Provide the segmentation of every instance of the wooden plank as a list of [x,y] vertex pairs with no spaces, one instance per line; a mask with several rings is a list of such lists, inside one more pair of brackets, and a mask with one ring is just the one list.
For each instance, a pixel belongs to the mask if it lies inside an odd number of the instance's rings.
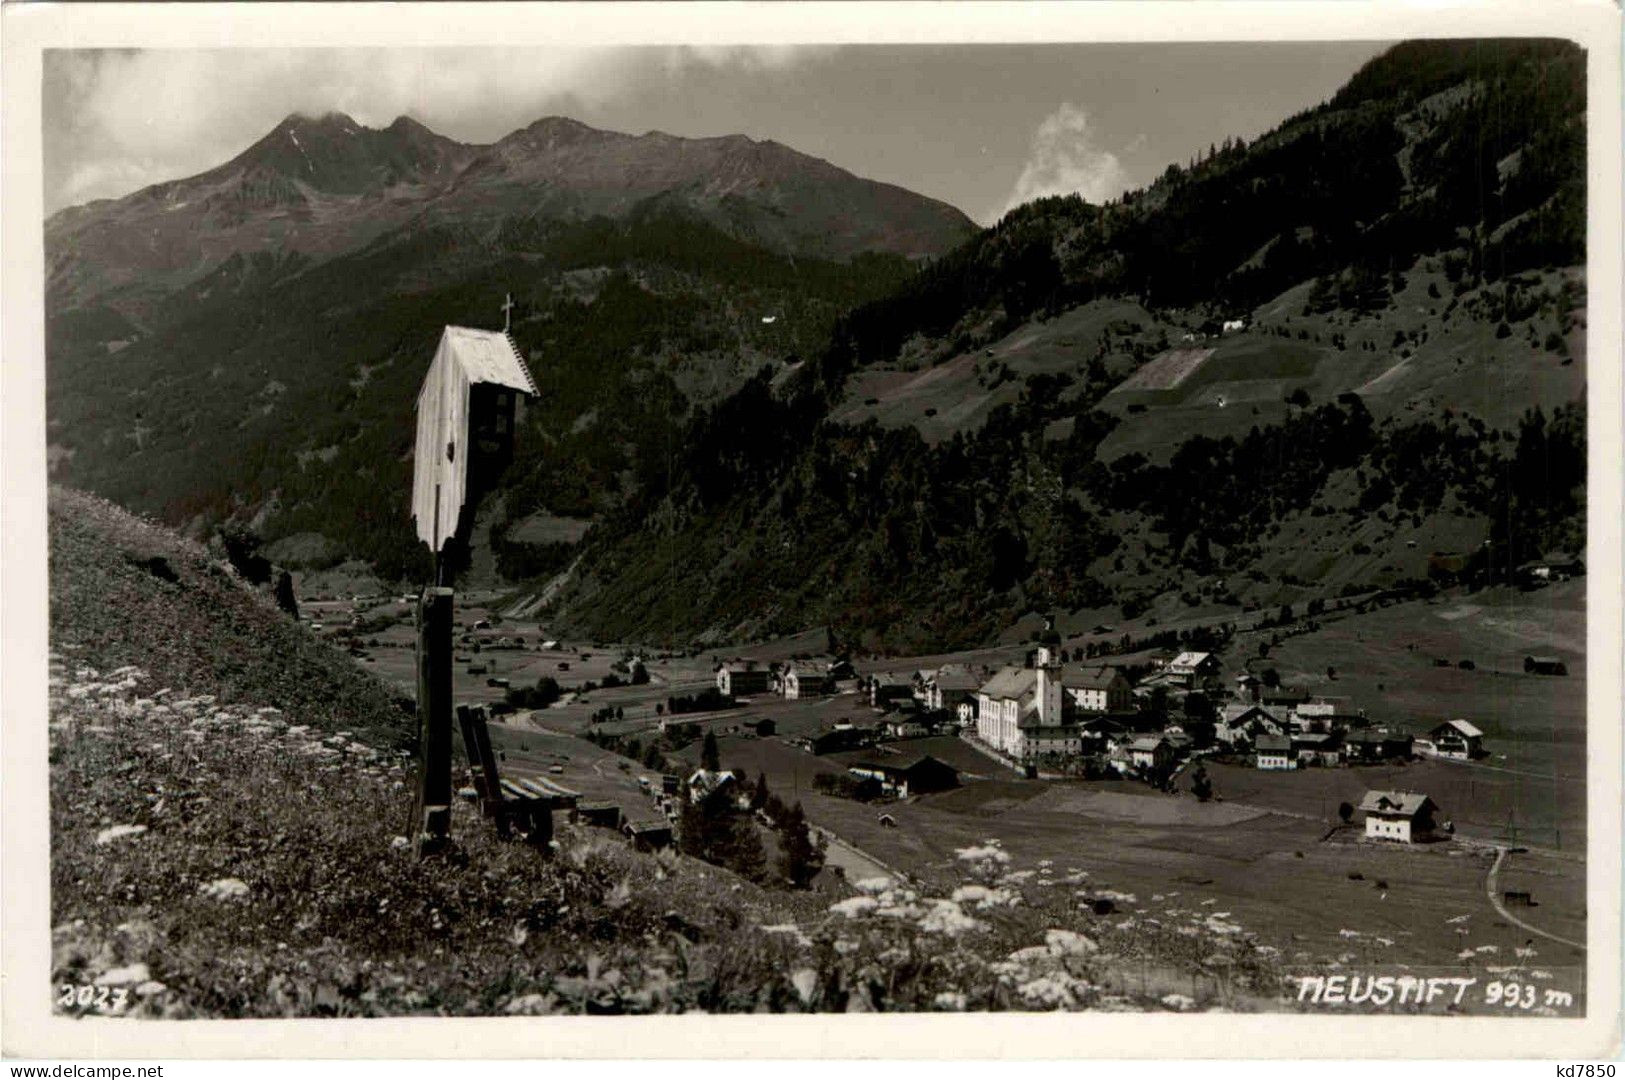
[[[497,760],[490,739],[487,719],[483,710],[469,710],[469,724],[474,743],[474,755],[480,763],[483,771],[492,780],[491,787],[494,800],[500,801],[502,789],[498,783],[500,776]],[[488,813],[494,813],[497,808],[493,807]]]
[[494,775],[486,770],[480,758],[478,741],[475,735],[471,710],[466,706],[458,706],[456,710],[472,783],[478,795],[483,813],[487,816],[493,816],[502,796],[500,789],[494,782]]
[[414,851],[420,858],[443,850],[449,838],[452,791],[452,632],[453,590],[436,586],[426,590],[419,601],[417,658],[419,731],[418,785],[413,820],[415,832]]

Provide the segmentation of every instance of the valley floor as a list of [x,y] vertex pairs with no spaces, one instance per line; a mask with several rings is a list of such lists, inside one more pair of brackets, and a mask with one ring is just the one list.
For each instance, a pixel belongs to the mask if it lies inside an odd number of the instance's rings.
[[[1283,963],[1309,967],[1387,965],[1468,968],[1484,977],[1538,970],[1555,985],[1578,986],[1584,966],[1585,927],[1585,809],[1584,582],[1568,582],[1532,594],[1497,590],[1326,618],[1319,631],[1287,638],[1269,656],[1286,682],[1347,699],[1384,724],[1424,732],[1440,719],[1464,716],[1485,730],[1488,756],[1475,764],[1425,759],[1406,764],[1269,773],[1215,761],[1206,764],[1218,799],[1203,805],[1187,794],[1168,795],[1132,781],[1024,781],[964,741],[947,736],[888,743],[865,753],[815,756],[790,743],[841,720],[872,721],[877,714],[856,694],[795,702],[764,694],[733,710],[678,718],[718,731],[723,767],[762,777],[783,800],[800,801],[815,824],[877,862],[922,882],[947,886],[958,871],[957,851],[990,839],[1028,865],[1048,864],[1081,875],[1092,895],[1116,895],[1124,922],[1161,926],[1204,911],[1220,911],[1278,949]],[[648,812],[635,778],[650,771],[581,739],[595,710],[619,707],[624,718],[597,727],[650,740],[659,732],[655,703],[711,685],[712,656],[655,656],[650,685],[592,691],[586,699],[516,716],[495,730],[515,768],[563,769],[555,778],[596,796],[619,796],[629,812]],[[877,807],[819,793],[815,776],[841,772],[858,757],[928,753],[960,769],[964,786],[955,791]],[[1368,842],[1338,822],[1337,805],[1384,787],[1427,792],[1458,827],[1455,842],[1407,848]],[[558,654],[482,652],[481,659],[518,685],[545,672],[565,683],[603,677],[620,648],[571,644]],[[970,653],[872,662],[869,668],[904,671],[956,660],[1019,663],[1024,643]],[[1495,887],[1531,893],[1534,903],[1509,921],[1485,893],[1498,850],[1508,850]],[[1525,675],[1522,656],[1555,651],[1570,663],[1566,679]],[[376,663],[404,677],[409,651],[379,649]],[[499,694],[459,671],[460,694],[487,700]],[[800,642],[738,651],[764,659],[810,648]],[[1253,654],[1259,631],[1240,634],[1226,659]],[[776,735],[757,738],[746,725],[762,717],[775,720]],[[494,633],[546,636],[544,627],[504,625]],[[488,610],[471,601],[465,611],[470,621]],[[698,743],[678,753],[697,765]]]

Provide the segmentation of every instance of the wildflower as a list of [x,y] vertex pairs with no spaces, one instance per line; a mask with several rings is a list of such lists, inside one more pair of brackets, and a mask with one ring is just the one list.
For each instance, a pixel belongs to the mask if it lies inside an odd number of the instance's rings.
[[1338,931],[1340,937],[1347,938],[1357,938],[1361,936],[1359,931],[1343,928]]
[[545,995],[537,993],[531,993],[513,999],[509,1002],[504,1011],[510,1014],[516,1014],[535,1015],[544,1014],[551,1011],[549,999]]
[[1015,951],[1009,955],[1008,960],[1014,964],[1023,965],[1029,964],[1037,960],[1048,959],[1050,952],[1045,946],[1029,946]]
[[138,985],[149,981],[150,977],[148,966],[144,963],[136,963],[128,966],[109,970],[95,980],[95,985],[113,987]]
[[237,878],[221,878],[199,887],[199,893],[211,899],[221,901],[231,901],[246,897],[249,893],[249,885]]
[[926,933],[936,933],[951,936],[981,928],[982,923],[965,913],[954,902],[939,900],[933,902],[932,906],[919,920],[920,929]]
[[1465,949],[1457,953],[1457,959],[1464,960],[1470,960],[1474,959],[1476,955],[1474,951],[1470,949]]
[[1088,990],[1089,984],[1064,972],[1056,972],[1029,981],[1018,986],[1016,992],[1026,1004],[1037,1007],[1064,1008],[1078,1004],[1082,992]]
[[982,846],[956,849],[956,856],[961,861],[974,864],[986,871],[1008,864],[1010,860],[1009,854],[999,849],[992,841]]
[[1046,945],[1051,953],[1057,955],[1081,955],[1098,951],[1098,947],[1095,942],[1081,934],[1063,929],[1050,929],[1045,932]]
[[1185,994],[1171,993],[1163,996],[1160,1000],[1163,1005],[1175,1011],[1188,1011],[1196,1007],[1196,1001]]
[[874,911],[879,907],[879,901],[869,896],[856,896],[838,902],[830,906],[829,910],[834,913],[842,915],[848,918],[855,918]]
[[967,1006],[967,999],[964,993],[956,991],[942,991],[937,994],[933,1001],[933,1008],[942,1011],[964,1011]]
[[102,830],[97,834],[94,842],[98,845],[105,845],[120,839],[139,836],[147,831],[147,825],[126,824],[113,826]]
[[1474,951],[1481,953],[1495,954],[1499,951],[1497,946],[1493,945],[1484,945],[1479,947]]
[[790,977],[791,982],[803,1004],[811,1004],[817,983],[817,974],[815,970],[804,966],[792,973]]
[[1516,947],[1514,951],[1515,956],[1521,959],[1527,959],[1532,958],[1538,955],[1535,949],[1528,947]]

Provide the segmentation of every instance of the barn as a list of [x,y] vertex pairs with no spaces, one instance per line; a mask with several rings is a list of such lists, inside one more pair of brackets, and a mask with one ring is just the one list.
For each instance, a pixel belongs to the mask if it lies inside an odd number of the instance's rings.
[[848,771],[857,778],[878,780],[886,793],[895,795],[899,798],[951,789],[959,785],[958,772],[954,768],[928,755],[891,762],[864,761],[853,764]]

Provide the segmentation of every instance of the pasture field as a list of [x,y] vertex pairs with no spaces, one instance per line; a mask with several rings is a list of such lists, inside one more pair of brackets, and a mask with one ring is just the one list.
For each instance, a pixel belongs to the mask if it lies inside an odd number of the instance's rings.
[[1112,391],[1113,394],[1140,391],[1170,390],[1181,385],[1215,353],[1214,348],[1183,348],[1169,350],[1148,362]]
[[[1459,964],[1462,948],[1490,947],[1476,963],[1491,964],[1530,942],[1530,933],[1498,917],[1485,895],[1492,851],[1466,842],[1404,848],[1359,840],[1358,829],[1338,829],[1318,818],[1318,799],[1306,795],[1277,807],[1239,798],[1202,805],[1188,796],[1166,796],[1129,781],[1058,783],[1013,779],[985,757],[987,779],[969,779],[961,789],[900,802],[870,805],[822,795],[813,786],[815,775],[840,771],[852,754],[817,757],[773,739],[727,737],[719,739],[723,766],[763,775],[782,799],[800,801],[811,819],[893,868],[935,884],[951,881],[960,870],[955,851],[997,838],[1020,866],[1049,861],[1056,873],[1081,874],[1074,887],[1085,896],[1115,895],[1120,913],[1133,920],[1170,920],[1187,911],[1222,913],[1276,946],[1292,962]],[[1502,873],[1500,888],[1533,890],[1538,906],[1520,910],[1527,921],[1575,941],[1584,931],[1584,866],[1578,859],[1537,853],[1515,855]],[[1578,965],[1581,952],[1544,939],[1533,944],[1543,964]],[[1360,776],[1353,770],[1325,770],[1325,775]],[[929,752],[947,759],[947,749],[935,745]],[[895,827],[880,823],[882,812],[897,822]],[[892,744],[909,748],[933,739]],[[697,745],[683,752],[697,761]]]
[[[1420,735],[1446,719],[1464,718],[1484,731],[1487,757],[1473,764],[1430,762],[1401,767],[1407,785],[1434,795],[1460,825],[1482,836],[1505,825],[1510,812],[1526,833],[1519,839],[1543,846],[1580,847],[1585,837],[1586,716],[1585,581],[1573,580],[1528,593],[1502,588],[1383,608],[1326,623],[1320,631],[1285,640],[1253,668],[1275,667],[1285,683],[1349,701],[1378,723]],[[1529,653],[1557,655],[1568,665],[1569,676],[1525,675],[1523,657]],[[1374,788],[1383,770],[1339,770],[1347,776],[1372,776]],[[1327,678],[1327,667],[1336,667],[1336,679]],[[1459,667],[1462,660],[1472,661],[1472,671]],[[1245,655],[1248,635],[1238,645]]]

